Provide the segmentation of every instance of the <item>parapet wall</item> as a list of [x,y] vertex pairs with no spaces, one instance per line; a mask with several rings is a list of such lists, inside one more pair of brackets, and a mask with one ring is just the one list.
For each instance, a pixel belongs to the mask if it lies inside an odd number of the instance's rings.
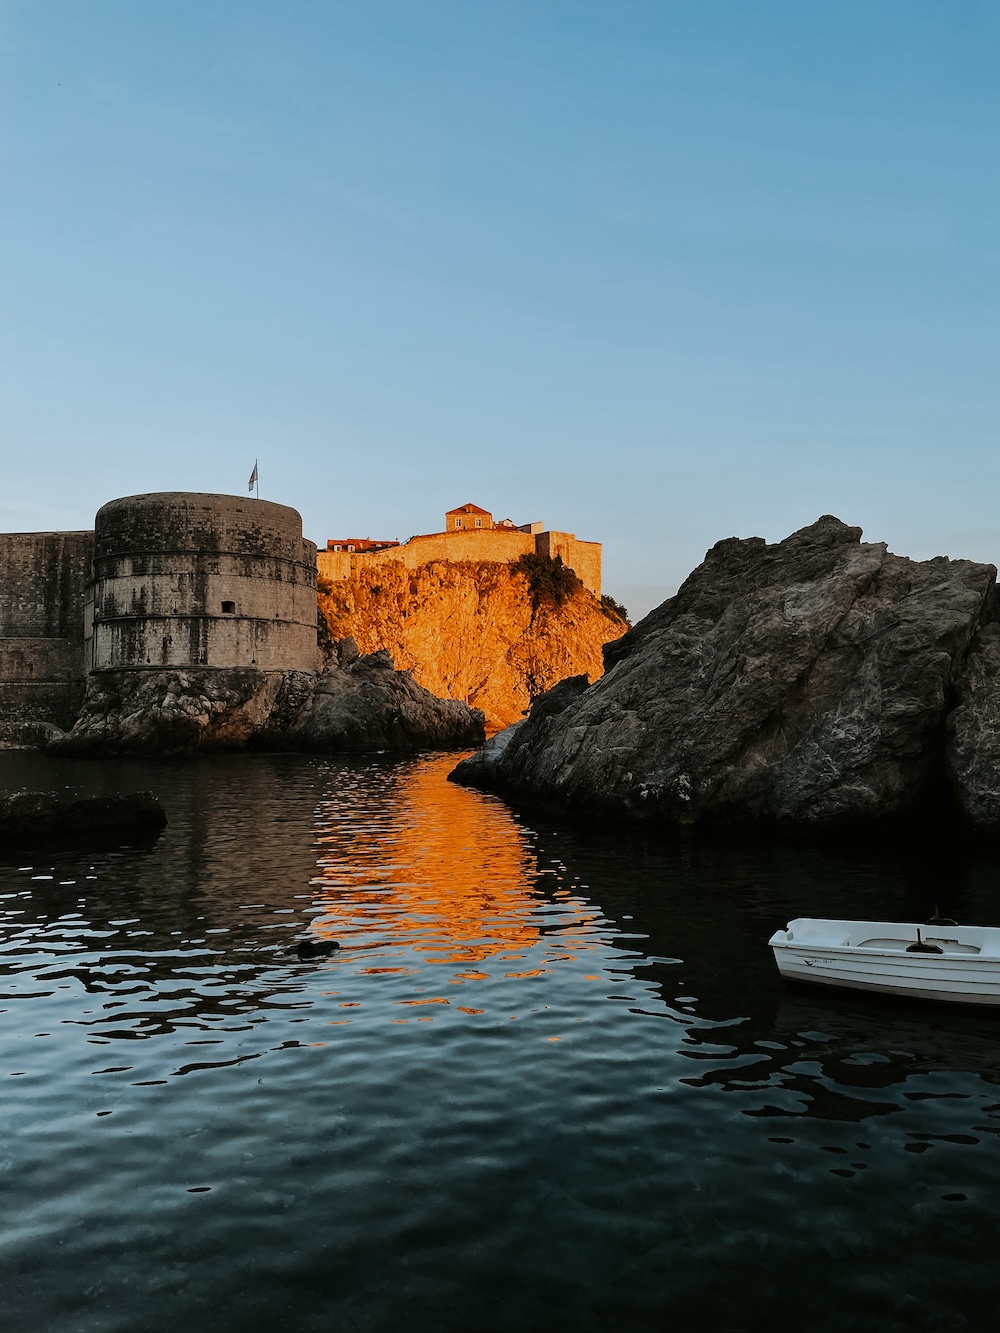
[[472,529],[416,536],[401,545],[377,553],[319,551],[317,560],[319,576],[334,582],[349,578],[352,573],[376,568],[383,563],[402,564],[411,571],[435,561],[453,562],[474,561],[514,563],[520,556],[537,552],[551,557],[560,556],[565,564],[574,570],[588,589],[599,596],[601,588],[601,543],[578,541],[573,534],[551,532],[527,533],[518,529],[493,528],[480,530]]
[[48,722],[64,728],[71,724],[82,700],[85,683],[84,646],[84,599],[93,553],[93,533],[81,532],[0,534],[0,720],[19,723]]

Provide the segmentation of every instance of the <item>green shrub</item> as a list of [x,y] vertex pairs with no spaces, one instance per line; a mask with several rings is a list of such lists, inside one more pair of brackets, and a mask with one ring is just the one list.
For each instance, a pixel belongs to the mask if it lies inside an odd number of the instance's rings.
[[627,627],[631,624],[627,608],[608,594],[602,594],[600,600],[602,612],[611,620],[623,622]]
[[512,566],[514,570],[526,576],[536,610],[543,602],[559,606],[569,597],[581,590],[583,586],[575,571],[564,565],[560,555],[552,558],[536,553],[521,555]]

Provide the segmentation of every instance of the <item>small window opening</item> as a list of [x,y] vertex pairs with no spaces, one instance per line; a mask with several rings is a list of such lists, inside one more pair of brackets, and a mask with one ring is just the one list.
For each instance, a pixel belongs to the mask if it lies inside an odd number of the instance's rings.
[[462,522],[461,518],[456,518],[454,521],[454,525],[456,529],[462,529]]
[[222,614],[235,614],[236,609],[235,602],[226,600],[221,603]]
[[475,526],[477,529],[482,527],[482,520],[479,518],[475,518]]

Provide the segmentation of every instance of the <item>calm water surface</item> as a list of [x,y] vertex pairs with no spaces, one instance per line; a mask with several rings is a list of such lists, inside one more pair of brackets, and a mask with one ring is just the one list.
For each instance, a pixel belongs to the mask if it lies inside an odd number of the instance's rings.
[[[231,757],[188,764],[80,763],[0,755],[0,784],[158,791],[171,825],[153,845],[0,860],[0,1070],[3,1098],[0,1324],[5,1333],[99,1333],[179,1330],[668,1330],[941,1330],[995,1328],[1000,1281],[1000,1018],[813,996],[784,989],[765,945],[771,931],[797,914],[922,918],[936,900],[968,921],[1000,921],[1000,862],[985,856],[931,858],[843,851],[682,848],[515,815],[499,800],[445,783],[455,757],[351,761],[289,756]],[[339,954],[302,964],[290,948],[302,937],[340,940]]]

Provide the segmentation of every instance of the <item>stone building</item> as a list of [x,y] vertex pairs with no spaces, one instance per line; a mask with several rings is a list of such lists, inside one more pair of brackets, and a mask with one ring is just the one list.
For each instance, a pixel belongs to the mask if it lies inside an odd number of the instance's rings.
[[447,511],[445,518],[445,531],[451,531],[474,530],[494,527],[493,520],[491,513],[471,503],[467,503],[459,508]]
[[317,670],[316,546],[302,538],[301,517],[293,508],[253,498],[191,493],[161,493],[115,499],[98,510],[95,527],[93,576],[85,618],[85,663],[89,671],[126,668],[231,667],[254,666],[261,670]]

